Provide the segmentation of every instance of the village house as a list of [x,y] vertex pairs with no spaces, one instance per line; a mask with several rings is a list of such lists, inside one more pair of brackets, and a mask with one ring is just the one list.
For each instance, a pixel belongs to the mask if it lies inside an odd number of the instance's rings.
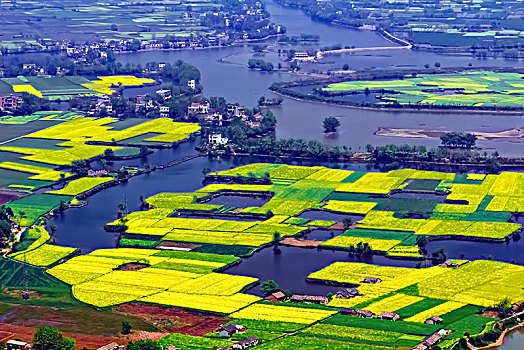
[[9,350],[28,350],[32,349],[32,348],[31,344],[22,341],[14,340],[8,340],[6,344],[6,349]]
[[36,69],[36,64],[34,63],[23,63],[22,65],[22,69],[25,70],[29,70]]
[[221,326],[217,331],[218,335],[228,337],[230,337],[235,334],[238,333],[244,332],[246,329],[246,327],[239,325],[235,323],[232,323],[226,326]]
[[365,277],[363,281],[363,283],[367,283],[374,284],[378,283],[382,281],[380,278],[372,277]]
[[275,292],[265,298],[265,300],[266,300],[274,302],[282,302],[287,300],[288,299],[286,295],[281,291],[277,291],[279,292]]
[[168,106],[160,106],[159,108],[160,116],[163,117],[169,117],[170,113],[170,107]]
[[157,90],[156,93],[158,95],[164,100],[168,99],[170,98],[172,94],[170,89],[159,89],[161,90]]
[[226,121],[229,125],[229,121],[226,117],[225,119],[223,114],[218,112],[213,112],[215,113],[210,113],[203,116],[203,120],[205,120],[205,121],[213,124],[219,126],[223,126]]
[[222,134],[210,134],[208,137],[208,142],[214,145],[227,145],[227,144],[229,141],[230,140],[226,137],[222,137]]
[[187,86],[192,89],[195,90],[196,88],[196,81],[194,80],[190,80],[187,82]]
[[377,317],[380,319],[395,321],[399,319],[400,317],[399,313],[398,315],[397,313],[384,311]]
[[516,313],[524,310],[524,301],[518,301],[512,305],[512,311]]
[[437,332],[427,337],[419,344],[415,347],[414,346],[413,350],[429,350],[442,340],[442,335]]
[[96,103],[96,109],[97,113],[100,113],[104,108],[106,112],[110,114],[113,110],[113,108],[110,97],[106,95],[105,95],[98,97]]
[[245,121],[245,124],[251,128],[256,128],[260,127],[261,123],[256,121],[252,121],[248,120],[249,121]]
[[317,304],[326,304],[330,301],[327,297],[323,296],[303,295],[294,294],[289,301],[294,302],[314,303]]
[[245,107],[241,106],[233,105],[228,105],[227,110],[228,114],[232,115],[236,117],[241,117],[241,118],[245,116]]
[[457,268],[459,265],[458,264],[448,260],[446,261],[440,265],[441,267],[450,268]]
[[105,345],[101,347],[97,348],[97,350],[120,350],[125,348],[125,346],[124,345],[120,345],[115,342],[112,342],[112,343]]
[[95,177],[100,176],[107,175],[107,171],[104,169],[99,170],[95,171],[91,169],[89,169],[87,175],[89,177]]
[[424,322],[427,324],[439,324],[443,322],[443,319],[438,316],[433,316],[429,318]]
[[210,105],[208,101],[205,101],[201,102],[196,102],[187,107],[187,110],[188,114],[192,115],[199,114],[205,114],[209,113],[209,111]]
[[12,94],[8,96],[0,96],[0,108],[5,109],[15,109],[21,104],[22,100],[22,99],[13,94]]
[[255,336],[252,336],[245,338],[232,345],[232,349],[246,349],[250,347],[256,346],[259,342],[259,339]]
[[154,103],[152,99],[145,95],[137,95],[135,98],[135,111],[137,111],[142,107],[144,107],[146,109],[151,109],[155,107]]
[[372,318],[376,315],[374,313],[368,310],[358,310],[356,313],[358,317],[367,318]]
[[339,312],[341,315],[356,316],[357,316],[357,311],[355,309],[349,308],[341,308]]
[[340,290],[335,293],[335,297],[341,299],[348,299],[359,296],[360,294],[357,288],[346,288],[346,289]]

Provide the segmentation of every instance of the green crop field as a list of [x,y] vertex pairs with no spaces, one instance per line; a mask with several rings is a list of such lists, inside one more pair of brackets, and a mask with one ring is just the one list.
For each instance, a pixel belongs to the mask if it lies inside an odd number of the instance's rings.
[[484,106],[493,107],[522,107],[524,103],[524,82],[522,74],[514,73],[499,73],[488,71],[475,71],[452,74],[421,74],[414,78],[410,77],[400,80],[351,81],[331,84],[322,90],[328,92],[358,92],[362,93],[366,90],[381,93],[381,100],[380,104],[423,105],[460,106],[480,107]]
[[[327,305],[288,302],[272,303],[245,291],[262,281],[255,277],[229,274],[223,270],[256,248],[271,244],[274,240],[301,234],[319,227],[341,227],[344,214],[361,214],[364,218],[354,223],[341,234],[322,242],[320,248],[352,250],[368,246],[372,252],[400,258],[423,259],[416,237],[423,236],[445,239],[459,236],[464,239],[502,240],[521,229],[520,225],[508,221],[508,214],[519,212],[524,174],[503,171],[500,175],[478,175],[470,176],[405,169],[381,173],[357,173],[321,167],[306,167],[271,164],[252,164],[241,168],[214,172],[216,181],[192,193],[160,193],[146,199],[148,210],[135,211],[107,225],[124,229],[120,248],[96,250],[86,255],[74,255],[75,249],[50,245],[48,232],[41,227],[27,230],[24,243],[7,258],[37,266],[48,266],[45,274],[38,278],[43,281],[51,276],[69,285],[74,298],[86,304],[102,308],[133,302],[148,303],[222,315],[249,328],[243,335],[256,335],[260,340],[260,348],[322,347],[339,349],[411,348],[441,328],[449,330],[445,340],[452,343],[466,332],[477,334],[495,319],[478,313],[506,298],[511,302],[522,300],[524,295],[521,285],[524,268],[518,265],[489,260],[453,260],[459,267],[449,268],[438,265],[424,268],[386,266],[374,264],[338,261],[309,273],[307,281],[357,286],[361,296],[347,299],[331,297]],[[63,190],[42,194],[34,194],[8,204],[21,220],[33,221],[42,211],[92,187],[106,178],[81,179],[70,182]],[[399,191],[416,180],[430,180],[433,190],[445,184],[448,192],[442,196],[452,202],[417,199],[416,192],[410,199],[389,197],[390,191]],[[228,194],[245,191],[264,193],[268,198],[260,207],[238,208],[205,203],[224,190]],[[164,345],[176,341],[191,347],[198,343],[212,346],[227,346],[241,338],[239,334],[228,340],[211,333],[203,337],[173,334],[160,340]],[[383,311],[399,313],[400,319],[394,322],[377,318],[361,318],[339,314],[341,308],[365,309],[378,315]],[[230,184],[230,176],[266,177],[268,173],[270,182],[266,185]],[[307,219],[300,217],[305,210],[340,215],[340,219]],[[210,218],[195,218],[176,215],[179,210],[194,210],[208,214]],[[249,213],[259,219],[220,218],[225,212],[229,215]],[[423,323],[432,316],[439,316],[444,320],[441,326]],[[183,247],[189,251],[156,249],[164,244]],[[380,278],[379,284],[363,283],[366,277]],[[429,182],[419,189],[427,195]],[[409,218],[410,214],[425,215],[420,219]],[[67,135],[66,128],[58,137]],[[139,269],[126,267],[140,265]]]

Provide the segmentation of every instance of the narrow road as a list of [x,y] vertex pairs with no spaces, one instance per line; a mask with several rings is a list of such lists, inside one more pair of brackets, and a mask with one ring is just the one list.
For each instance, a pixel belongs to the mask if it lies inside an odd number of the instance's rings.
[[406,49],[411,50],[412,46],[408,41],[398,38],[385,31],[384,30],[386,40],[389,37],[393,38],[397,41],[404,44],[401,46],[393,46],[371,47],[352,48],[348,49],[340,49],[334,50],[318,51],[316,55],[316,59],[321,59],[323,56],[333,54],[339,54],[359,52],[373,51],[386,50],[391,50]]
[[24,137],[24,135],[20,136],[1,142],[0,141],[0,145],[2,145],[16,140],[20,139]]

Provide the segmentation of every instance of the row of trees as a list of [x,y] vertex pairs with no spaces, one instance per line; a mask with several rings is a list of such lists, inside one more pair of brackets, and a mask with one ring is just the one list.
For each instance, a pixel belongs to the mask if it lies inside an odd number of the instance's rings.
[[262,71],[271,71],[275,68],[271,62],[265,61],[261,59],[253,59],[253,58],[248,60],[248,67],[251,69],[259,69]]
[[443,146],[447,147],[458,148],[464,148],[469,149],[474,148],[477,140],[477,136],[471,133],[459,132],[447,132],[440,137]]

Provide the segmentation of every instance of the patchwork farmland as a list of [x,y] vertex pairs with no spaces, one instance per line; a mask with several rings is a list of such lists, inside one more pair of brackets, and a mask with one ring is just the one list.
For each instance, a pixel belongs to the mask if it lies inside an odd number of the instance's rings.
[[[37,226],[25,235],[31,243],[8,257],[34,266],[48,266],[46,273],[69,285],[74,298],[88,305],[104,308],[135,302],[172,307],[215,314],[248,328],[243,334],[221,337],[214,332],[199,337],[174,333],[159,340],[165,346],[174,344],[181,349],[227,347],[248,336],[256,336],[262,349],[301,347],[342,349],[411,348],[438,333],[441,348],[450,348],[467,332],[472,335],[490,332],[504,316],[485,311],[504,302],[511,304],[523,300],[522,281],[524,268],[519,265],[490,260],[440,260],[424,251],[424,241],[428,239],[475,240],[490,242],[510,241],[520,235],[521,225],[511,220],[512,215],[524,211],[520,206],[524,177],[521,173],[504,172],[499,175],[461,174],[407,169],[378,173],[280,164],[254,163],[228,170],[207,173],[207,179],[212,182],[192,193],[160,193],[143,200],[148,210],[136,211],[106,225],[107,230],[121,232],[120,247],[95,250],[89,254],[72,256],[75,248],[63,248],[48,243],[49,235],[44,227]],[[344,230],[341,234],[321,242],[319,249],[341,249],[352,254],[382,254],[398,259],[433,260],[433,264],[407,267],[348,261],[338,261],[302,277],[311,284],[329,284],[342,291],[349,287],[356,289],[356,294],[348,297],[337,294],[325,296],[327,302],[319,305],[282,300],[263,299],[254,292],[261,279],[228,272],[229,267],[239,264],[247,255],[256,254],[288,236],[299,240],[310,232],[320,230]],[[235,196],[255,196],[264,200],[260,207],[239,207],[208,203]],[[73,181],[62,190],[51,194],[73,197],[84,190],[83,180],[77,184]],[[303,214],[312,212],[340,214],[340,220],[306,219]],[[397,197],[405,192],[414,194],[410,199]],[[353,223],[341,218],[360,216]],[[440,320],[437,324],[427,321],[432,318]],[[394,322],[387,318],[395,314]],[[356,317],[361,312],[367,316]]]
[[54,76],[21,76],[14,78],[0,78],[0,94],[3,95],[26,93],[41,98],[45,98],[52,101],[57,100],[69,100],[74,97],[83,96],[93,96],[112,95],[117,87],[140,87],[146,84],[155,84],[154,80],[147,78],[138,78],[134,76],[126,75],[113,76],[99,76],[97,80],[92,80],[79,76],[66,76],[62,77]]
[[370,93],[377,94],[379,100],[377,103],[381,105],[390,105],[394,104],[407,105],[461,106],[476,107],[521,107],[524,102],[524,82],[522,74],[514,73],[498,73],[486,71],[474,71],[454,74],[421,74],[415,77],[409,77],[399,80],[350,81],[330,84],[321,91],[328,95],[350,93],[357,94]]

